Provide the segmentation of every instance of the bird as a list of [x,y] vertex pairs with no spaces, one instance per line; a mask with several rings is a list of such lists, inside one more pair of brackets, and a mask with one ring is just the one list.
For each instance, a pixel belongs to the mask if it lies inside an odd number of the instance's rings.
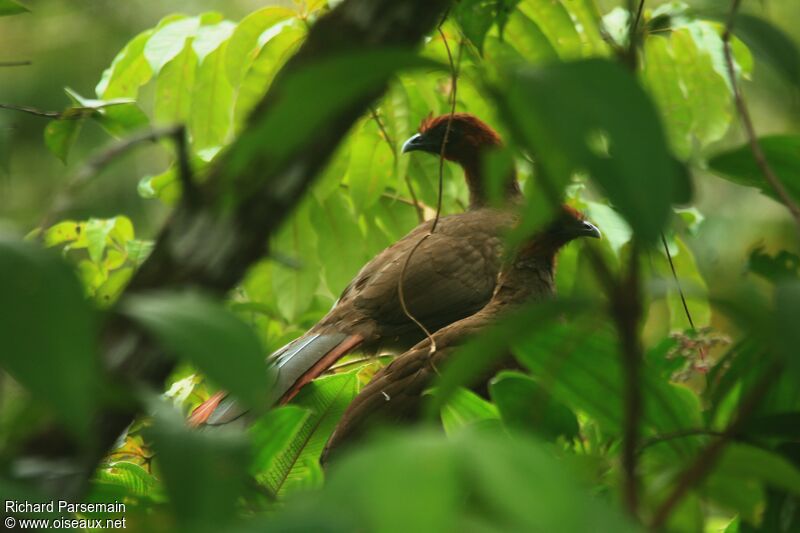
[[[402,272],[404,301],[407,309],[431,332],[472,314],[482,308],[492,296],[501,262],[503,243],[502,234],[513,226],[517,216],[512,208],[491,208],[484,185],[483,160],[487,152],[503,144],[497,132],[474,115],[462,113],[423,118],[417,133],[402,145],[402,153],[417,151],[440,155],[446,136],[447,141],[443,154],[444,158],[462,167],[469,192],[469,206],[466,212],[440,217],[435,232],[431,233],[433,221],[423,222],[400,240],[381,252],[364,266],[346,287],[329,312],[303,335],[289,343],[268,357],[274,383],[269,403],[285,404],[306,384],[329,368],[335,361],[357,349],[364,353],[399,353],[411,347],[425,334],[404,312],[398,294],[398,286]],[[190,426],[223,425],[239,418],[248,411],[224,391],[219,391],[195,409],[187,420]],[[509,206],[520,203],[522,195],[513,170],[504,184],[505,200]],[[406,260],[413,248],[413,256]]]
[[[601,238],[600,230],[571,207],[564,205],[548,226],[521,245],[514,257],[502,269],[493,295],[489,303],[475,314],[446,326],[397,357],[385,367],[379,370],[349,405],[328,441],[322,457],[323,463],[329,461],[330,457],[354,441],[376,422],[396,423],[411,422],[418,417],[422,404],[423,392],[431,386],[438,372],[460,345],[503,315],[527,302],[543,300],[554,296],[556,257],[560,249],[572,240],[582,237]],[[493,368],[483,381],[488,380],[499,368]]]

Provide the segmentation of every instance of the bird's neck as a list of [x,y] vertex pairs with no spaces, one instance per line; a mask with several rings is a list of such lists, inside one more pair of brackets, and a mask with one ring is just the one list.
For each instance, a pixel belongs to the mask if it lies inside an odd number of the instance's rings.
[[551,253],[544,253],[531,257],[518,258],[507,264],[500,274],[494,294],[489,305],[495,307],[505,307],[519,305],[536,297],[548,297],[555,293],[556,250]]
[[[486,182],[484,174],[484,163],[483,159],[484,149],[476,149],[473,153],[465,154],[458,161],[464,171],[465,177],[469,192],[469,209],[472,210],[484,207],[489,203],[488,194],[486,190]],[[504,182],[504,199],[507,201],[513,201],[521,198],[522,194],[516,176],[516,171],[513,167]]]

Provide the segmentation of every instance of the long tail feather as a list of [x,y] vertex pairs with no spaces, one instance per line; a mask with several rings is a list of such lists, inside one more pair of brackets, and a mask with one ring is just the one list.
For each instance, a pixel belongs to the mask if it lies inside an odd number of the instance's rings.
[[[338,332],[329,333],[308,333],[289,343],[271,355],[268,359],[277,369],[277,379],[271,394],[274,403],[284,404],[293,398],[302,387],[320,375],[342,357],[355,349],[364,339],[359,335],[349,335]],[[194,410],[188,420],[190,427],[197,427],[202,425],[215,426],[227,424],[241,418],[248,410],[224,392],[218,392]]]

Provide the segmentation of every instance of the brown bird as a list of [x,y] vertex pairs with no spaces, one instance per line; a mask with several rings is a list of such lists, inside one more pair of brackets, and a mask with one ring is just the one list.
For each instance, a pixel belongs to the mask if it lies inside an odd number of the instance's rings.
[[[510,210],[499,210],[488,207],[482,170],[482,159],[487,150],[497,147],[502,143],[497,133],[473,115],[455,114],[452,119],[444,157],[462,166],[470,194],[468,212],[442,217],[433,233],[419,245],[405,268],[403,279],[403,291],[407,309],[431,332],[470,315],[482,308],[492,296],[501,262],[502,246],[501,234],[513,225],[516,217]],[[277,380],[273,388],[273,402],[286,403],[306,384],[329,368],[336,360],[357,349],[362,352],[402,351],[412,346],[425,335],[404,313],[398,297],[398,285],[407,255],[431,229],[432,221],[419,225],[402,239],[382,252],[364,266],[344,290],[331,311],[306,333],[277,351],[268,358],[277,370]],[[223,392],[219,392],[195,409],[189,419],[189,425],[221,425],[236,419],[247,412]],[[403,145],[402,152],[421,151],[439,155],[444,140],[448,119],[447,115],[424,120],[417,133]],[[505,185],[506,199],[513,203],[522,196],[514,174]]]
[[477,313],[441,329],[432,336],[436,349],[431,355],[431,340],[427,338],[380,370],[350,404],[329,440],[322,458],[326,461],[331,454],[355,439],[375,422],[394,422],[411,421],[417,418],[422,404],[423,392],[430,387],[437,374],[436,370],[443,365],[459,345],[480,330],[495,322],[499,316],[527,302],[550,298],[555,292],[554,282],[556,255],[562,246],[579,237],[600,237],[600,231],[573,209],[565,205],[554,221],[520,248],[513,259],[503,269],[490,302]]

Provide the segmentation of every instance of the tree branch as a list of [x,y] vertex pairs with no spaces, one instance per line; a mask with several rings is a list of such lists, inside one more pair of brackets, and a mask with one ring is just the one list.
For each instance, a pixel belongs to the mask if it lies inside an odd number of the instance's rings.
[[730,13],[722,36],[725,60],[730,81],[733,90],[735,103],[745,131],[751,151],[758,166],[767,182],[781,201],[785,204],[795,221],[800,233],[800,208],[791,196],[770,165],[758,141],[754,126],[747,106],[737,81],[730,41],[741,0],[732,0]]
[[[176,290],[195,286],[220,295],[232,289],[252,264],[265,254],[268,239],[298,202],[354,123],[384,91],[391,75],[387,73],[372,90],[339,106],[335,112],[325,115],[313,137],[304,139],[278,160],[270,159],[269,150],[255,149],[264,135],[264,123],[274,119],[276,109],[284,109],[291,97],[287,81],[322,60],[374,47],[413,47],[432,29],[450,2],[446,0],[346,0],[315,22],[301,48],[286,64],[251,115],[245,132],[219,157],[202,188],[203,200],[198,207],[182,201],[160,234],[151,255],[136,274],[123,296],[154,290]],[[96,415],[91,449],[81,448],[58,426],[48,426],[36,433],[22,453],[10,461],[10,472],[65,500],[80,497],[98,463],[129,424],[143,411],[140,405],[122,404],[105,407]],[[118,315],[108,319],[102,335],[101,349],[105,368],[115,381],[136,388],[161,388],[176,364],[140,330]],[[324,99],[329,94],[321,90],[317,98]],[[305,120],[301,114],[285,120]]]

